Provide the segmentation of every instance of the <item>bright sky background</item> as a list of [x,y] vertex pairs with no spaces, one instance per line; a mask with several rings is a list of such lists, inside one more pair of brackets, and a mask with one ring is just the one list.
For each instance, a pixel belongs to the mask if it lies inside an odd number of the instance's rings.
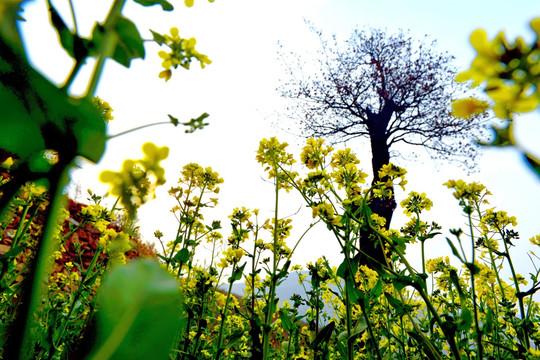
[[[208,111],[210,126],[193,134],[184,134],[183,129],[170,126],[155,127],[109,141],[103,160],[97,165],[85,164],[82,169],[73,173],[73,179],[82,191],[83,200],[88,187],[98,194],[107,192],[107,187],[97,180],[99,172],[104,169],[119,170],[124,158],[138,159],[142,156],[141,147],[146,140],[171,149],[165,163],[168,182],[157,192],[158,198],[143,207],[139,215],[142,236],[148,241],[153,241],[153,232],[158,229],[173,239],[177,221],[168,210],[174,204],[168,199],[167,190],[174,185],[182,166],[194,161],[205,167],[210,166],[224,178],[218,209],[205,216],[206,220],[222,220],[223,225],[234,207],[260,208],[264,218],[273,216],[273,190],[255,157],[260,139],[273,136],[290,143],[292,151],[297,157],[302,140],[279,130],[273,123],[285,128],[287,119],[276,115],[281,101],[275,89],[283,72],[278,57],[278,40],[287,49],[299,52],[316,51],[317,40],[304,23],[304,19],[310,20],[328,35],[334,33],[346,38],[354,26],[372,26],[395,31],[400,28],[410,30],[412,35],[420,39],[426,34],[438,41],[439,49],[456,55],[456,65],[465,70],[474,56],[468,39],[473,30],[483,27],[491,38],[503,29],[510,39],[520,35],[530,40],[533,35],[527,24],[540,13],[540,2],[536,0],[505,1],[499,0],[469,1],[398,0],[374,1],[350,0],[217,0],[213,3],[196,0],[194,8],[186,8],[181,0],[171,0],[176,8],[173,13],[163,13],[159,8],[144,8],[129,0],[124,13],[137,24],[142,37],[151,39],[149,29],[166,34],[172,25],[178,27],[182,37],[197,37],[197,50],[214,61],[203,71],[195,62],[190,71],[178,69],[167,84],[157,76],[161,69],[158,45],[148,45],[146,60],[135,60],[129,70],[109,60],[97,94],[113,106],[115,119],[110,124],[108,132],[112,134],[152,122],[167,121],[169,113],[185,122]],[[513,150],[488,149],[479,160],[477,171],[469,176],[460,168],[423,157],[418,161],[395,161],[409,170],[407,191],[426,192],[436,205],[424,218],[443,225],[444,236],[438,237],[427,244],[428,257],[452,254],[444,239],[450,228],[464,227],[464,219],[451,192],[440,184],[451,178],[483,182],[493,194],[492,205],[517,217],[521,244],[513,253],[525,254],[531,236],[539,233],[540,181],[516,156]],[[48,26],[45,0],[36,0],[27,6],[23,31],[28,40],[31,62],[55,83],[63,82],[71,66],[69,58],[57,44],[56,33]],[[294,258],[295,263],[304,264],[325,254],[335,265],[339,260],[339,248],[335,240],[321,226],[302,241]],[[98,0],[90,1],[74,0],[78,23],[84,34],[89,34],[95,20],[103,20],[111,1]],[[538,111],[517,123],[518,140],[540,156]],[[302,233],[310,220],[310,209],[305,209],[297,196],[282,194],[290,199],[282,207],[280,216],[290,215],[303,208],[295,217],[296,235]],[[351,142],[367,172],[370,168],[369,146]],[[88,66],[74,85],[74,93],[84,91],[92,67]],[[398,229],[406,220],[398,208],[391,226]],[[523,255],[520,264],[524,276],[530,271],[530,261]],[[66,9],[67,0],[55,0],[55,6]],[[418,252],[411,248],[409,257],[418,257]],[[398,202],[405,196],[398,192]]]

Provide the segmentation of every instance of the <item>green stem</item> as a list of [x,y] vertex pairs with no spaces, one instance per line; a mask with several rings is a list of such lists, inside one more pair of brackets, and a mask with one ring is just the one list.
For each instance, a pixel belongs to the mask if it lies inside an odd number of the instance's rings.
[[[509,249],[507,241],[504,232],[500,229],[497,230],[503,239],[503,242],[505,247],[506,257],[509,264],[513,279],[516,292],[516,294],[520,294],[520,289],[515,269],[509,253]],[[530,343],[529,338],[526,321],[527,321],[526,313],[524,308],[523,297],[517,296],[521,317],[523,324],[524,347],[527,349],[530,347]]]
[[[475,320],[475,325],[477,341],[478,350],[476,355],[479,360],[483,359],[482,329],[481,331],[479,324],[477,298],[475,288],[475,275],[473,270],[469,269],[470,274],[472,297],[473,295],[473,308]],[[475,253],[474,232],[473,230],[471,213],[469,210],[468,214],[468,218],[470,235],[472,242],[472,253],[471,266],[474,267],[475,265]]]
[[69,0],[69,5],[72,18],[74,27],[74,33],[77,34],[78,34],[78,28],[75,13],[73,4],[72,0]]
[[[442,359],[441,355],[440,355],[438,350],[435,348],[430,340],[426,338],[421,329],[419,328],[414,319],[408,311],[406,315],[407,316],[410,322],[415,330],[416,333],[424,339],[424,343],[429,347],[432,354],[436,355],[438,359]],[[406,303],[402,293],[401,291],[398,291],[399,297],[400,295],[400,300],[404,303]]]
[[144,125],[127,130],[113,135],[109,135],[107,136],[107,140],[121,136],[129,133],[143,129],[149,127],[158,125],[173,124],[169,121],[164,121],[162,122],[158,122]]
[[[23,234],[23,227],[25,224],[26,217],[28,213],[28,211],[31,205],[29,203],[25,205],[23,209],[23,213],[21,214],[18,227],[16,231],[15,236],[12,242],[12,247],[15,247],[22,236]],[[27,224],[30,220],[26,222]]]
[[104,25],[104,33],[98,51],[98,58],[88,87],[86,93],[86,98],[92,98],[96,90],[98,82],[102,73],[105,61],[107,57],[111,57],[113,55],[118,42],[118,35],[114,29],[121,14],[121,12],[126,0],[115,0],[108,15]]
[[279,187],[280,185],[278,177],[278,166],[274,164],[275,184],[275,197],[274,220],[273,249],[273,263],[270,286],[270,291],[263,330],[263,360],[267,360],[270,352],[270,338],[271,324],[273,315],[273,311],[275,304],[275,296],[277,280],[276,278],[277,268],[277,264],[278,226],[278,216],[279,194]]
[[[98,259],[102,252],[102,248],[98,245],[90,264],[87,270],[85,271],[77,289],[72,297],[68,313],[60,327],[59,335],[56,336],[56,340],[54,343],[54,349],[58,349],[62,342],[62,339],[69,323],[73,311],[75,307],[76,303],[83,291],[82,291],[85,285],[86,280],[89,278],[89,274],[93,275],[93,271]],[[52,354],[54,355],[55,350]]]
[[[221,318],[221,324],[218,339],[216,355],[216,360],[219,360],[220,357],[222,352],[223,352],[222,347],[223,330],[225,326],[225,323],[227,315],[227,308],[230,300],[232,289],[232,288],[234,281],[230,281],[228,292]],[[234,273],[236,266],[237,268],[236,262],[233,266],[232,272]]]

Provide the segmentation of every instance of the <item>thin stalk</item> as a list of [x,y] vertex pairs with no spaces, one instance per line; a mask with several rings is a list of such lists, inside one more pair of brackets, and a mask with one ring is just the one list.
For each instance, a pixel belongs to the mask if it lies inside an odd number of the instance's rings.
[[29,222],[25,222],[28,211],[31,205],[29,203],[25,205],[23,209],[23,213],[21,214],[18,227],[16,231],[15,236],[12,242],[12,247],[14,247],[17,245],[18,241],[22,236],[23,232],[22,231],[24,224]]
[[[225,322],[227,317],[227,310],[228,304],[230,300],[232,289],[232,288],[234,281],[230,281],[228,292],[221,318],[221,324],[218,339],[216,356],[216,360],[219,360],[220,357],[222,352],[222,344],[223,330],[225,326]],[[235,267],[237,266],[237,265],[235,264],[232,269],[234,274]]]
[[[418,326],[413,318],[409,312],[405,315],[409,318],[409,320],[415,330],[416,333],[424,339],[424,343],[429,347],[432,353],[433,354],[437,356],[437,358],[442,360],[442,358],[438,351],[433,345],[430,340],[426,338],[422,331]],[[401,291],[398,291],[398,293],[402,302],[405,303],[405,300]],[[461,358],[456,358],[459,359]]]
[[[471,288],[473,299],[473,308],[475,320],[475,325],[477,341],[478,350],[476,355],[479,360],[483,358],[482,332],[479,326],[478,310],[477,299],[475,288],[475,275],[473,271],[469,268],[471,280]],[[473,231],[471,212],[468,212],[468,218],[470,235],[472,243],[472,257],[471,262],[474,267],[475,257],[474,231]]]
[[[71,300],[71,303],[68,312],[67,316],[64,318],[64,322],[60,326],[60,332],[58,336],[56,336],[57,341],[53,345],[54,349],[58,349],[62,342],[62,337],[63,337],[75,306],[76,302],[79,298],[82,293],[83,288],[85,284],[86,280],[93,271],[98,259],[102,252],[102,248],[98,245],[90,264],[88,268],[84,274],[75,293]],[[53,355],[57,351],[53,351]]]
[[[498,229],[500,235],[502,236],[504,245],[505,247],[506,257],[508,261],[512,275],[514,284],[516,290],[516,294],[520,294],[520,290],[518,281],[514,266],[509,253],[509,248],[504,234],[501,229]],[[521,315],[521,319],[524,323],[527,320],[523,301],[523,297],[518,296],[518,302],[520,310]],[[524,344],[523,344],[527,350],[530,345],[529,337],[528,333],[527,326],[523,326]]]
[[109,135],[106,137],[107,139],[108,140],[136,131],[149,127],[159,125],[173,124],[169,121],[164,121],[162,122],[158,122],[144,125],[140,126],[127,130],[121,132],[113,135]]
[[74,8],[72,0],[69,0],[69,5],[72,18],[73,21],[74,31],[75,34],[78,34],[78,27],[75,14]]
[[[376,342],[371,322],[368,315],[367,309],[364,303],[362,302],[361,301],[360,306],[365,317],[366,322],[371,341],[377,355],[377,360],[382,360],[382,357],[380,353],[379,348],[377,341]],[[352,351],[353,345],[352,347],[353,343],[348,346],[350,347],[350,351],[348,352]]]
[[98,52],[99,55],[89,84],[86,93],[86,98],[90,98],[93,97],[97,87],[98,82],[101,76],[106,58],[112,56],[117,45],[118,41],[118,35],[114,30],[118,20],[121,15],[121,12],[126,0],[115,0],[108,15],[104,25],[104,32]]
[[[347,360],[354,360],[354,356],[352,340],[352,322],[351,305],[348,288],[346,283],[345,288],[345,293],[346,319],[347,342]],[[347,284],[347,281],[348,276],[345,280]]]
[[278,166],[274,165],[274,174],[276,174],[275,181],[275,197],[274,220],[273,249],[273,255],[272,270],[270,286],[270,291],[264,325],[263,328],[263,360],[268,359],[270,347],[269,337],[271,329],[270,325],[273,317],[273,310],[275,303],[275,294],[277,282],[276,276],[277,268],[277,264],[278,226],[278,219],[279,197],[279,179],[277,178],[278,170]]

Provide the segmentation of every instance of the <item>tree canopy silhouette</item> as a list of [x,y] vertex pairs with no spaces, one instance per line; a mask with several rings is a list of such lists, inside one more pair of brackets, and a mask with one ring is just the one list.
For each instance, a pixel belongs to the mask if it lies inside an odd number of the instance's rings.
[[[451,100],[461,97],[468,91],[466,85],[455,82],[456,70],[452,64],[454,57],[445,52],[437,51],[435,42],[417,41],[404,31],[393,34],[377,29],[355,29],[348,40],[341,42],[334,36],[329,40],[325,39],[321,31],[311,26],[312,30],[319,36],[321,47],[316,57],[307,62],[297,54],[281,54],[288,69],[288,78],[283,81],[279,89],[283,97],[291,100],[286,113],[298,120],[302,133],[308,137],[329,138],[333,143],[346,142],[355,138],[367,138],[371,143],[373,182],[384,180],[379,178],[379,170],[398,153],[396,146],[401,143],[420,147],[427,150],[432,157],[457,160],[470,167],[473,163],[477,148],[475,140],[483,135],[482,115],[464,120],[451,115]],[[396,204],[393,196],[377,204],[371,204],[371,211],[385,218],[388,227]],[[291,59],[299,59],[295,64]]]

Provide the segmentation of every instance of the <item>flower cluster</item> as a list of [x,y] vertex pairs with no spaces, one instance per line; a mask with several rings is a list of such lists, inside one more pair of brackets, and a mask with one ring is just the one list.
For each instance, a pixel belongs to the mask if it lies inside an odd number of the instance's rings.
[[93,100],[94,105],[97,107],[105,122],[108,123],[115,118],[111,115],[113,110],[109,103],[105,101],[98,97],[94,97]]
[[[494,108],[495,114],[500,118],[504,119],[509,118],[512,112],[522,113],[534,110],[540,102],[540,94],[536,88],[540,73],[540,50],[537,41],[530,45],[526,44],[525,40],[519,36],[511,45],[506,38],[504,32],[500,32],[492,41],[488,40],[486,32],[482,30],[476,30],[471,36],[471,43],[477,52],[470,69],[459,74],[455,80],[460,81],[472,80],[474,86],[485,83],[486,92],[495,103]],[[531,22],[531,27],[538,38],[540,34],[540,19],[536,19]]]
[[456,199],[460,200],[460,204],[465,205],[472,206],[475,202],[479,202],[484,201],[484,197],[490,193],[483,184],[477,182],[467,183],[462,180],[449,180],[442,185],[454,190],[453,194]]
[[404,212],[407,216],[411,216],[413,213],[418,214],[424,210],[430,210],[433,205],[432,201],[426,197],[425,193],[420,194],[414,191],[411,191],[406,199],[405,199],[399,204],[404,208]]
[[179,37],[179,30],[175,27],[170,28],[170,35],[166,34],[160,37],[160,45],[164,44],[170,48],[170,52],[161,51],[157,54],[163,59],[162,66],[165,70],[161,71],[158,77],[165,79],[166,82],[171,78],[172,74],[171,68],[175,69],[179,66],[189,70],[191,62],[195,59],[199,61],[201,68],[204,69],[207,64],[211,64],[212,61],[207,57],[209,56],[200,53],[195,49],[196,39],[192,38],[187,39]]
[[313,170],[319,168],[321,168],[324,163],[325,165],[325,158],[329,153],[333,151],[333,148],[329,146],[323,147],[324,139],[319,139],[309,138],[306,143],[300,155],[301,162],[309,169]]
[[491,231],[499,232],[503,231],[508,225],[517,226],[517,222],[515,216],[508,216],[507,211],[496,211],[493,209],[487,209],[484,214],[480,221],[480,226],[484,235]]
[[396,183],[396,180],[400,180],[397,184],[403,189],[405,189],[405,185],[407,184],[407,180],[405,180],[405,175],[407,172],[405,169],[391,163],[382,166],[378,173],[379,179],[388,181],[386,183],[387,188],[392,186],[392,182]]
[[100,181],[111,184],[110,194],[119,198],[130,216],[134,216],[136,209],[145,202],[154,197],[154,191],[157,185],[162,185],[165,181],[164,174],[164,170],[160,163],[163,160],[167,158],[169,151],[168,147],[158,147],[151,143],[145,143],[142,148],[146,158],[139,160],[125,160],[123,164],[121,172],[108,171],[103,171],[100,175]]
[[342,217],[340,215],[336,215],[336,212],[333,206],[329,203],[324,201],[318,204],[312,205],[312,214],[313,218],[318,216],[327,222],[335,226],[342,226],[341,221]]

